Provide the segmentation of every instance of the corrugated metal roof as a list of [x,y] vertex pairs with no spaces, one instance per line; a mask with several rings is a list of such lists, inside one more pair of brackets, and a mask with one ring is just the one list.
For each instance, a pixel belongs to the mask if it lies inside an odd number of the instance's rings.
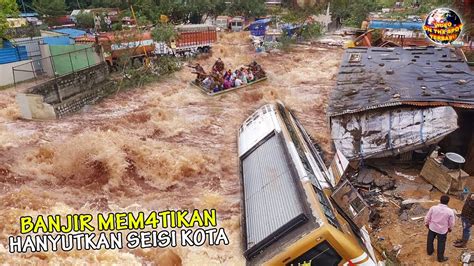
[[369,48],[357,48],[347,49],[344,55],[337,80],[337,85],[331,96],[328,112],[330,116],[334,116],[391,106],[402,105],[406,102],[431,103],[443,103],[456,104],[460,106],[467,105],[474,105],[474,93],[472,89],[474,85],[474,75],[466,63],[448,48],[423,47],[409,48],[388,48],[373,47]]
[[246,247],[245,256],[251,256],[287,234],[290,230],[307,221],[307,217],[304,211],[304,207],[300,201],[296,182],[297,177],[293,176],[293,171],[284,151],[284,144],[281,142],[279,134],[273,134],[242,160],[242,174],[244,190],[245,219],[246,239]]
[[17,46],[19,47],[10,48],[6,48],[0,49],[0,64],[3,64],[26,60],[28,59],[27,51],[25,46]]

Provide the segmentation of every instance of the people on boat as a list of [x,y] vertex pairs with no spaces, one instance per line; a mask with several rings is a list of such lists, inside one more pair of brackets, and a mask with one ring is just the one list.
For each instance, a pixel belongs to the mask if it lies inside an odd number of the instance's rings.
[[253,61],[249,66],[250,70],[252,71],[255,76],[256,79],[260,79],[266,76],[266,74],[259,64],[255,61]]
[[197,64],[191,68],[195,69],[193,73],[197,74],[196,84],[201,86],[208,90],[213,92],[217,92],[237,87],[251,83],[260,79],[264,78],[266,75],[260,65],[255,61],[248,65],[239,68],[233,71],[229,68],[226,72],[224,63],[219,57],[213,66],[210,74],[206,74],[204,70],[201,65]]
[[238,87],[242,85],[243,83],[241,79],[237,78],[236,78],[234,82],[234,87]]
[[202,86],[206,88],[206,89],[210,89],[213,82],[212,78],[209,76],[207,76],[202,82]]
[[187,66],[194,69],[193,73],[197,75],[195,80],[196,84],[200,84],[207,76],[207,75],[203,67],[198,63],[195,63],[197,64],[193,66],[189,65]]
[[218,59],[213,66],[212,71],[215,73],[222,73],[225,69],[225,65],[223,61],[220,59],[222,58],[218,58]]

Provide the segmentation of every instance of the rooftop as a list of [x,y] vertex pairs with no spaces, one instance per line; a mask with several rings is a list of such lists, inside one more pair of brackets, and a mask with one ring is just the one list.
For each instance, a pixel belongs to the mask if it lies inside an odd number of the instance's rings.
[[331,96],[328,112],[331,117],[349,113],[355,113],[371,109],[400,105],[434,106],[449,105],[464,108],[474,108],[474,75],[467,64],[449,48],[431,47],[425,47],[403,48],[358,47],[347,49],[343,57],[337,80],[337,85]]

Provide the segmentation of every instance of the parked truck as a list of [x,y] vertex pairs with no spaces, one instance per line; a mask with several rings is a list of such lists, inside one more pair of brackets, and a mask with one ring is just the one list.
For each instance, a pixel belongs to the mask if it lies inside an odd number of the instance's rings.
[[[242,191],[242,225],[244,255],[249,265],[375,265],[376,260],[369,239],[335,204],[330,196],[338,192],[335,188],[337,181],[333,171],[341,168],[339,159],[337,165],[329,170],[325,166],[321,156],[311,139],[294,115],[281,103],[264,105],[250,116],[240,127],[238,137],[238,146]],[[350,197],[360,202],[346,202],[358,207],[353,209],[364,213],[365,207],[358,197]]]
[[239,32],[243,30],[245,21],[245,18],[241,16],[235,16],[237,17],[233,17],[230,22],[230,30],[234,32]]
[[105,60],[112,66],[117,62],[118,58],[125,56],[131,59],[138,58],[142,58],[148,56],[157,56],[166,55],[183,56],[190,55],[202,52],[206,53],[209,52],[213,44],[217,39],[216,27],[202,24],[194,24],[190,25],[184,25],[176,26],[177,37],[168,43],[160,42],[155,42],[150,31],[141,32],[137,30],[133,30],[102,33],[96,36],[88,35],[90,36],[76,38],[76,43],[95,43],[99,44],[103,47]]
[[174,54],[183,55],[197,53],[202,52],[206,53],[209,52],[213,44],[213,43],[217,41],[217,37],[216,26],[212,25],[200,24],[191,24],[189,25],[182,25],[176,26],[176,30],[178,34],[177,38],[171,41],[170,46]]
[[215,21],[215,26],[216,26],[218,31],[224,31],[229,30],[230,26],[231,17],[227,16],[218,16]]
[[141,58],[152,55],[155,49],[155,45],[150,32],[126,31],[121,31],[119,32],[113,32],[101,33],[95,36],[89,36],[79,37],[75,39],[76,43],[95,43],[100,45],[103,49],[104,58],[109,65],[112,66],[116,64],[118,59],[124,56],[133,60],[135,58]]

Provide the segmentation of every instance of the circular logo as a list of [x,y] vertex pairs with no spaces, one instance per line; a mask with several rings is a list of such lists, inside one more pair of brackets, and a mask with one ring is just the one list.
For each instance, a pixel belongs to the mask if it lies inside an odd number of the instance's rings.
[[439,8],[432,11],[427,17],[423,25],[423,29],[427,37],[432,41],[438,44],[449,44],[455,41],[459,36],[461,34],[463,25],[460,17],[457,13],[450,9],[446,8]]

